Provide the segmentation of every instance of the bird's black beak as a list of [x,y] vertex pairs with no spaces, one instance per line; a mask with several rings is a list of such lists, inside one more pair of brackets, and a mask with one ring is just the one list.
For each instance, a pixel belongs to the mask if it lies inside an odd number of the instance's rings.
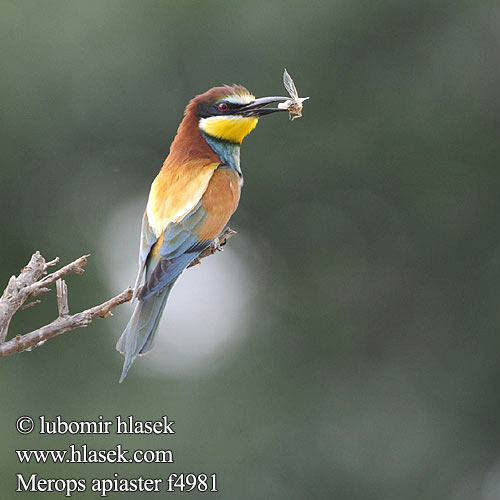
[[264,108],[269,104],[285,102],[291,98],[275,96],[273,97],[268,97],[260,98],[256,99],[238,109],[238,113],[244,116],[253,116],[257,117],[274,113],[280,111],[287,111],[287,108]]

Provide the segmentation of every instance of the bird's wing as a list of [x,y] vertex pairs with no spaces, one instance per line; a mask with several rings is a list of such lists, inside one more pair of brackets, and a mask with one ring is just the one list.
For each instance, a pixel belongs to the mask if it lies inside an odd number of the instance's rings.
[[165,287],[171,284],[194,259],[219,235],[237,206],[239,200],[240,186],[238,174],[229,168],[221,167],[215,170],[201,199],[181,221],[170,223],[157,243],[150,252],[151,263],[148,267],[145,284],[141,292],[141,298],[146,298],[156,293],[160,293]]
[[[141,284],[147,267],[151,270],[155,267],[159,260],[159,250],[164,239],[164,233],[167,226],[174,224],[184,218],[196,207],[207,188],[211,177],[220,164],[216,162],[209,163],[205,160],[196,159],[180,165],[166,165],[160,172],[153,182],[151,188],[146,211],[143,218],[139,257],[139,270],[134,289],[134,295],[136,295]],[[149,278],[146,271],[146,280]]]
[[177,278],[182,272],[212,241],[199,241],[199,229],[204,223],[208,216],[200,201],[192,211],[179,222],[169,224],[155,246],[151,250],[148,263],[145,283],[139,298],[144,299],[160,292]]
[[177,165],[170,164],[162,169],[152,184],[147,207],[147,214],[149,223],[156,236],[160,237],[168,224],[178,222],[192,210],[200,200],[206,190],[212,175],[219,165],[218,162],[207,163],[206,159],[196,159]]
[[146,211],[143,216],[141,231],[140,241],[139,258],[139,269],[134,288],[134,297],[136,296],[139,288],[143,279],[145,268],[146,263],[147,259],[152,247],[158,240],[149,223]]

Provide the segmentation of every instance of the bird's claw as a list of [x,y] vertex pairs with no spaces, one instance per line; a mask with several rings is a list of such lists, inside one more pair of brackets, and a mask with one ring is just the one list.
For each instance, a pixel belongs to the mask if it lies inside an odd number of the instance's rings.
[[214,251],[218,252],[222,252],[223,251],[223,247],[220,243],[220,239],[218,238],[216,238],[213,242],[212,244]]

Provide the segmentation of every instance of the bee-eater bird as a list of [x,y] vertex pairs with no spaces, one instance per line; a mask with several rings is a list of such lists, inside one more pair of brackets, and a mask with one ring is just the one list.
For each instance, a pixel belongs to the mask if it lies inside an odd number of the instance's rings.
[[240,147],[243,140],[257,125],[259,117],[287,109],[264,107],[270,104],[288,101],[287,97],[269,97],[256,99],[246,88],[238,85],[216,87],[192,99],[187,106],[168,155],[160,172],[152,183],[146,210],[143,217],[140,244],[139,269],[134,292],[136,303],[132,316],[117,344],[117,348],[125,357],[121,378],[122,382],[136,357],[145,354],[151,350],[165,304],[174,284],[180,275],[220,234],[238,205],[243,178],[240,166]]

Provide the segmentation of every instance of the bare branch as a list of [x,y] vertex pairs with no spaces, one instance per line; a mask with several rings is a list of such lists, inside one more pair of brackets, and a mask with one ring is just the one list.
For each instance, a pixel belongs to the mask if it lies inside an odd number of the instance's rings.
[[59,264],[59,257],[55,257],[52,261],[47,262],[46,265],[47,267],[51,267],[57,264],[58,262]]
[[84,272],[83,266],[87,263],[88,258],[91,254],[87,254],[77,259],[69,264],[54,272],[48,275],[40,281],[37,285],[41,287],[46,287],[51,285],[60,279],[72,273],[83,274]]
[[128,288],[115,297],[99,305],[73,315],[60,316],[50,324],[24,335],[20,335],[6,342],[0,344],[0,358],[29,349],[57,335],[82,327],[88,326],[95,318],[100,317],[105,318],[111,316],[111,310],[119,305],[131,300],[133,292],[131,288]]
[[68,294],[66,282],[61,279],[56,280],[57,301],[59,316],[61,317],[69,315]]
[[[88,254],[83,256],[58,270],[42,278],[40,277],[47,272],[47,268],[55,265],[59,262],[59,258],[46,262],[39,252],[35,252],[26,267],[21,270],[19,276],[12,276],[3,294],[0,298],[0,358],[5,356],[28,349],[50,338],[65,332],[87,325],[96,317],[107,317],[111,315],[111,309],[131,299],[132,293],[130,288],[113,298],[99,305],[74,315],[69,314],[67,285],[62,278],[72,273],[80,274],[84,272],[83,266],[87,263]],[[11,318],[19,310],[34,306],[41,301],[37,300],[24,304],[29,298],[38,296],[50,291],[48,287],[56,282],[59,317],[51,323],[34,331],[5,342]]]
[[[71,273],[82,274],[89,255],[85,255],[58,270],[43,277],[49,267],[56,265],[59,261],[58,257],[47,262],[37,250],[33,255],[26,267],[22,269],[18,276],[12,276],[0,299],[0,358],[18,352],[30,349],[57,335],[89,325],[95,317],[107,318],[112,315],[112,309],[132,299],[133,293],[132,289],[128,288],[118,295],[101,304],[70,316],[68,301],[68,288],[63,278]],[[50,286],[56,283],[58,314],[58,318],[47,325],[24,335],[19,335],[9,341],[5,341],[11,319],[18,310],[28,308],[40,303],[40,299],[24,304],[28,299],[39,296],[50,291]],[[202,259],[222,250],[228,239],[237,233],[227,227],[217,239],[207,248],[200,255],[189,267],[199,264]]]
[[38,300],[38,299],[31,302],[29,302],[21,306],[19,310],[24,310],[34,306],[42,302],[40,301],[42,300]]
[[4,342],[7,336],[8,328],[12,317],[23,305],[29,298],[38,296],[48,292],[50,290],[48,287],[59,279],[71,273],[81,274],[83,271],[83,266],[87,261],[87,255],[83,256],[64,267],[40,280],[40,277],[46,273],[48,267],[55,266],[59,261],[58,257],[47,263],[38,251],[34,253],[26,267],[23,268],[18,277],[12,276],[0,300],[0,343]]
[[14,276],[11,277],[7,286],[0,298],[0,343],[5,340],[10,322],[13,315],[31,295],[26,293],[26,289],[38,280],[46,270],[46,263],[44,259],[37,250],[31,258],[26,267],[22,269],[18,277]]

